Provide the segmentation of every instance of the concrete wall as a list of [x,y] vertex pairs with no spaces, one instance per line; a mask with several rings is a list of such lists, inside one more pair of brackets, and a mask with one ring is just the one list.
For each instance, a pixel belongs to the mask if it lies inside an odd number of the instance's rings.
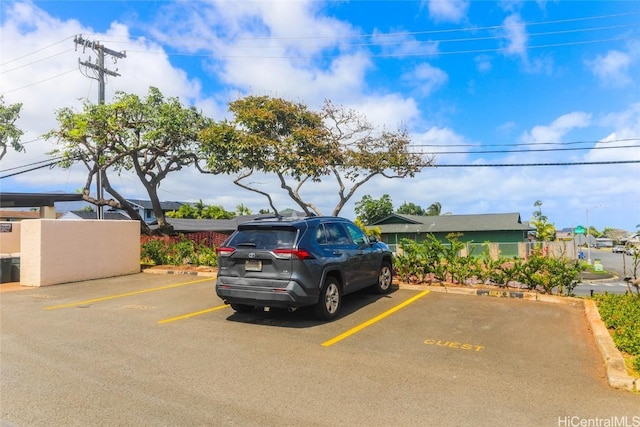
[[20,222],[10,222],[2,221],[0,223],[3,228],[11,228],[11,232],[0,232],[0,254],[8,254],[19,253],[21,249],[20,245],[21,233],[21,227]]
[[138,221],[85,220],[87,221],[38,219],[21,221],[21,237],[20,284],[24,286],[43,286],[137,273],[140,272],[140,227]]

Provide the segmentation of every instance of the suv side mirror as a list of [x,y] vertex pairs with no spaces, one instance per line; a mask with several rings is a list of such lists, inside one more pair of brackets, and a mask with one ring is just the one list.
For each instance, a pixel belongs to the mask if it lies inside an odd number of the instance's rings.
[[373,244],[374,243],[378,242],[378,240],[376,236],[371,235],[367,237],[369,238],[369,242]]

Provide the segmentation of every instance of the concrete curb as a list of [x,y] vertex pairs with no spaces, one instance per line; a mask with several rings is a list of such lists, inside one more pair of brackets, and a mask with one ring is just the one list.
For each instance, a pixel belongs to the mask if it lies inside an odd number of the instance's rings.
[[[541,294],[535,292],[495,289],[497,290],[483,289],[473,289],[458,287],[400,284],[394,283],[400,289],[414,290],[418,291],[427,290],[434,292],[503,298],[511,298],[569,305],[582,304],[588,321],[592,331],[599,351],[604,360],[607,379],[609,384],[613,388],[631,391],[640,391],[640,378],[636,379],[628,375],[623,357],[613,342],[610,334],[601,318],[594,300]],[[143,273],[185,275],[209,277],[216,277],[217,272],[203,272],[183,270],[145,269]]]
[[635,379],[628,375],[623,357],[620,352],[616,347],[610,334],[601,318],[594,300],[584,300],[585,313],[590,324],[599,350],[604,360],[605,364],[607,378],[610,386],[619,389],[625,389],[631,391],[640,391],[640,379]]
[[177,270],[167,269],[161,269],[147,268],[142,270],[143,273],[154,274],[180,275],[196,276],[201,277],[212,277],[212,278],[217,276],[217,272],[210,272],[187,270],[183,270],[175,269]]

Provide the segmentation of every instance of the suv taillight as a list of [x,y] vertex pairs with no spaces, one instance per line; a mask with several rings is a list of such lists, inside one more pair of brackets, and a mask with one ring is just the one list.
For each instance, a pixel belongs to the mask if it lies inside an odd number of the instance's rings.
[[218,256],[227,257],[231,255],[235,252],[235,248],[231,247],[226,247],[222,246],[224,247],[218,247],[216,250],[216,252]]
[[284,249],[276,249],[272,252],[279,258],[286,259],[297,258],[301,260],[313,258],[313,256],[307,251],[303,249]]

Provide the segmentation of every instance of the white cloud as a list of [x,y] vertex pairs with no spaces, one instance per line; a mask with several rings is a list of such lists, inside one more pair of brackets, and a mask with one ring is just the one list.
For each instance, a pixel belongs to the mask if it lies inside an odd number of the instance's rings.
[[527,54],[526,52],[528,40],[528,35],[526,30],[526,26],[519,14],[511,14],[503,22],[503,35],[506,40],[506,44],[503,50],[506,56],[518,56],[526,59]]
[[578,128],[584,128],[590,124],[591,118],[589,114],[582,112],[572,112],[559,117],[547,126],[540,125],[536,126],[529,131],[524,132],[520,139],[523,143],[532,144],[555,143],[562,143],[562,138],[572,130]]
[[465,19],[469,6],[469,2],[460,0],[428,0],[428,9],[431,19],[437,22],[449,22],[458,23]]
[[628,74],[632,61],[632,57],[630,54],[617,50],[613,50],[604,55],[597,55],[595,59],[585,61],[585,63],[592,73],[604,84],[609,86],[620,87],[630,84],[632,81]]
[[401,31],[386,33],[376,30],[370,40],[379,47],[383,55],[392,55],[395,57],[401,57],[417,55],[424,56],[432,56],[437,55],[439,46],[438,41],[428,41],[418,40],[413,36]]
[[428,96],[433,92],[447,83],[448,79],[447,73],[442,70],[427,63],[422,63],[417,66],[409,73],[405,73],[402,77],[402,79],[408,82],[413,87],[423,96]]
[[[606,226],[640,217],[640,197],[638,164],[583,167],[518,168],[446,167],[454,163],[479,164],[557,160],[639,159],[638,149],[596,150],[567,154],[472,154],[473,149],[451,145],[470,144],[472,130],[462,130],[442,124],[455,122],[454,114],[473,114],[471,103],[454,110],[444,110],[456,101],[441,87],[456,84],[457,70],[424,63],[405,75],[423,87],[433,97],[423,104],[419,97],[402,93],[391,83],[380,85],[369,79],[392,61],[378,60],[370,51],[376,49],[408,55],[424,51],[436,55],[438,46],[431,42],[423,43],[402,32],[377,30],[373,40],[378,46],[356,46],[353,36],[361,32],[349,23],[322,14],[320,2],[220,2],[162,2],[157,17],[164,20],[162,26],[150,19],[134,28],[113,21],[102,34],[75,20],[56,20],[29,2],[12,3],[12,7],[3,6],[0,91],[7,92],[4,101],[24,103],[19,125],[25,132],[27,155],[10,152],[2,161],[2,170],[47,158],[44,153],[54,148],[51,143],[36,138],[56,126],[54,111],[62,107],[80,108],[84,99],[96,100],[97,84],[79,73],[76,62],[87,57],[74,50],[73,35],[84,34],[116,50],[127,50],[127,58],[112,64],[122,76],[108,79],[107,99],[117,90],[145,95],[150,84],[159,87],[166,96],[178,96],[185,102],[195,104],[216,120],[227,114],[226,102],[247,93],[280,96],[318,108],[326,98],[364,114],[374,125],[392,128],[407,126],[414,144],[440,145],[439,150],[463,152],[438,156],[438,167],[427,168],[413,179],[399,180],[375,179],[365,185],[342,213],[352,218],[354,203],[367,193],[377,197],[388,192],[397,206],[405,200],[427,206],[436,201],[443,203],[443,211],[456,213],[519,212],[529,220],[535,200],[543,200],[545,212],[559,227],[581,222],[585,206],[606,204],[613,219]],[[533,126],[520,136],[521,141],[533,144],[567,142],[577,131],[589,131],[602,142],[640,136],[640,104],[635,104],[623,111],[598,116],[569,109],[551,122]],[[230,176],[203,176],[191,168],[172,175],[163,182],[159,192],[163,200],[202,201],[232,209],[241,202],[255,211],[268,206],[265,199],[233,186]],[[0,182],[3,191],[28,183],[34,191],[72,191],[83,186],[87,174],[81,166],[68,171],[44,169]],[[549,61],[527,59],[528,35],[523,17],[512,13],[505,21],[504,46],[509,55],[522,61],[526,70],[549,68]],[[336,203],[335,184],[328,178],[323,183],[308,185],[303,191],[328,214]],[[610,50],[629,56],[629,67],[607,54],[592,59],[591,66],[620,71],[628,78],[634,79],[635,49]],[[431,2],[434,19],[457,23],[466,18],[468,3]],[[506,114],[503,127],[487,121],[488,139],[503,134],[502,140],[510,141],[520,117]],[[136,177],[124,174],[110,179],[131,197],[147,198]],[[279,207],[294,207],[272,177],[254,177],[273,195]],[[177,65],[184,59],[202,66],[207,71],[196,76]],[[489,56],[475,58],[478,71],[498,71],[497,60],[492,70]],[[465,77],[464,84],[472,80],[486,85],[489,75]],[[136,39],[130,35],[142,32],[147,38]],[[606,106],[594,106],[593,111],[607,111]],[[455,96],[469,96],[463,87]],[[386,39],[394,42],[394,47],[382,45]],[[514,2],[512,12],[523,9]],[[14,62],[26,52],[34,54]],[[198,53],[186,58],[177,54]]]

